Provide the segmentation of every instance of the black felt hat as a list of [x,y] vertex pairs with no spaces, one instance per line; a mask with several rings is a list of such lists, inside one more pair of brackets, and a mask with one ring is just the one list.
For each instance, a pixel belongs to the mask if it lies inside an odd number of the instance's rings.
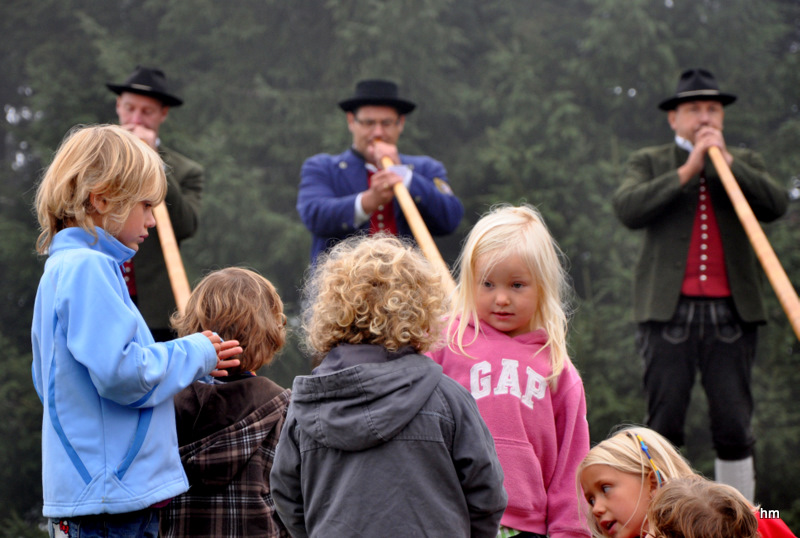
[[399,97],[398,85],[391,81],[376,79],[364,80],[357,83],[354,96],[339,103],[340,108],[346,112],[352,112],[362,106],[368,105],[385,106],[389,106],[395,108],[401,116],[413,111],[416,107],[415,103]]
[[162,70],[140,66],[139,65],[123,83],[117,84],[107,83],[106,85],[110,90],[119,95],[124,92],[130,92],[154,98],[160,101],[166,106],[176,107],[183,104],[182,99],[169,93],[167,87],[165,75]]
[[731,104],[738,98],[734,95],[720,92],[716,81],[712,73],[704,69],[690,69],[683,72],[679,79],[675,95],[663,101],[659,105],[660,109],[666,111],[674,110],[679,104],[687,101],[706,100],[718,101],[724,106]]

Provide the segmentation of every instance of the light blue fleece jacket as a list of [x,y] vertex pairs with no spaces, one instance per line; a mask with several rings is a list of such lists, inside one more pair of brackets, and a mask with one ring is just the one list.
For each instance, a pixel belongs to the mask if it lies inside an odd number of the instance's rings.
[[165,343],[155,343],[143,319],[130,297],[119,265],[136,253],[97,227],[98,240],[83,229],[74,227],[60,231],[53,239],[37,293],[32,326],[33,383],[43,404],[42,448],[44,516],[57,518],[106,513],[124,513],[142,509],[186,491],[189,485],[180,463],[174,415],[173,395],[214,369],[217,360],[214,346],[200,333]]

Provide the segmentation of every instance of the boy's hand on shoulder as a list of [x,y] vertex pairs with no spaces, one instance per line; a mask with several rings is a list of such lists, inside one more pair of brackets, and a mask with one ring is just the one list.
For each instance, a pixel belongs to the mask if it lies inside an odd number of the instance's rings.
[[215,370],[209,374],[213,377],[221,377],[229,375],[226,369],[239,366],[240,362],[239,359],[234,359],[230,358],[242,353],[243,349],[239,346],[239,342],[235,340],[224,341],[216,334],[208,330],[201,333],[208,338],[214,346],[217,353],[218,362]]

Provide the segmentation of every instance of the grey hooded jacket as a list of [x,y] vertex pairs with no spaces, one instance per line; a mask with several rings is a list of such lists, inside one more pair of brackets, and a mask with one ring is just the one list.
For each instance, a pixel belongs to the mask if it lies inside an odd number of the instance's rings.
[[329,353],[311,376],[298,376],[293,383],[292,398],[269,479],[278,514],[294,537],[426,536],[437,537],[494,537],[507,502],[502,472],[490,434],[471,395],[455,381],[443,375],[440,366],[409,348],[393,354],[375,345],[340,345]]

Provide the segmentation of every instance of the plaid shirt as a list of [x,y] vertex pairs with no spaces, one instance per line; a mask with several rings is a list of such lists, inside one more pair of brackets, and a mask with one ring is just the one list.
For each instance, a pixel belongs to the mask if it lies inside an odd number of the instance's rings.
[[[226,383],[214,384],[195,383],[177,396],[175,400],[181,459],[190,481],[190,490],[174,499],[161,512],[161,536],[224,537],[258,536],[263,537],[289,537],[276,513],[269,487],[269,476],[277,444],[290,399],[290,390],[284,390],[265,377],[252,377]],[[197,439],[187,444],[185,437],[190,435]]]

